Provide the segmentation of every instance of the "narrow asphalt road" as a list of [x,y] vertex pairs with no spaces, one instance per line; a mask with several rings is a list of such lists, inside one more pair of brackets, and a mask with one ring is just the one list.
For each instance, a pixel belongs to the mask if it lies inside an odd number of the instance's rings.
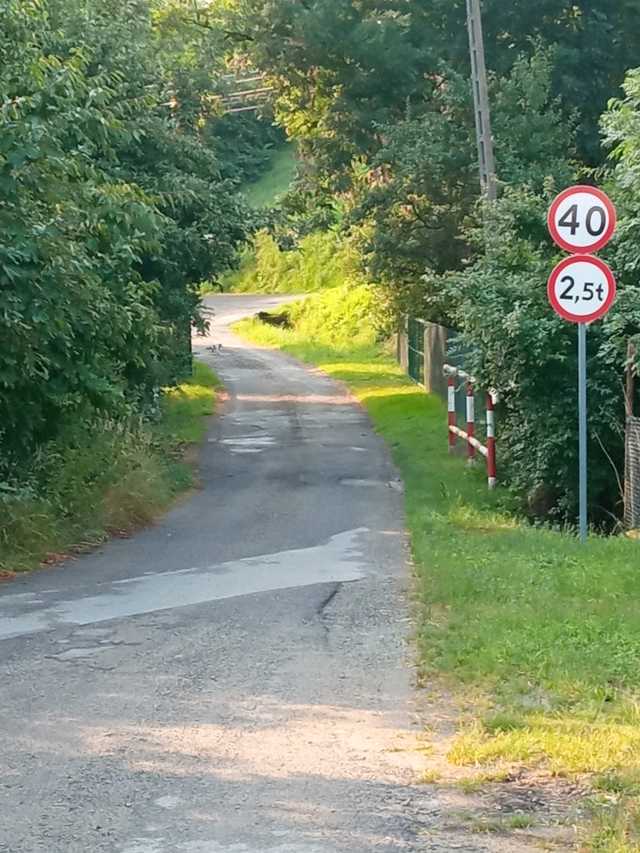
[[[407,556],[400,484],[383,443],[374,433],[365,413],[338,384],[278,353],[252,348],[239,342],[227,328],[232,320],[278,302],[271,297],[212,297],[216,317],[210,339],[196,339],[198,355],[214,364],[230,395],[214,422],[201,455],[201,489],[173,509],[160,523],[129,540],[113,541],[92,555],[20,579],[0,589],[0,668],[2,731],[0,747],[0,852],[20,853],[361,853],[365,851],[486,850],[485,843],[441,832],[438,804],[416,778],[421,762],[414,748],[420,730],[411,720],[411,664]],[[212,343],[224,345],[220,354],[209,351]]]

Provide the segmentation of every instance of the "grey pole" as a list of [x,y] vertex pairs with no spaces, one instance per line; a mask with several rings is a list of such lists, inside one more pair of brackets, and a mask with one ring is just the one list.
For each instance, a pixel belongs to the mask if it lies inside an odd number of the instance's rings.
[[587,470],[588,466],[587,443],[587,353],[586,344],[587,326],[584,322],[578,325],[578,363],[579,432],[579,529],[581,542],[586,542],[588,533],[587,504]]
[[467,0],[467,18],[471,59],[472,81],[479,162],[481,187],[487,199],[493,202],[497,197],[497,190],[489,98],[480,0]]

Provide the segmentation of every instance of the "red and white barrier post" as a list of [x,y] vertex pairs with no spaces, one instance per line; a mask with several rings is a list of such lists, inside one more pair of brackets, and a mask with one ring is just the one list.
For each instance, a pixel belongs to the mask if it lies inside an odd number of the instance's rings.
[[456,447],[457,437],[454,431],[456,424],[456,385],[455,378],[451,374],[448,378],[448,421],[449,429],[448,433],[449,447],[449,453],[453,453]]
[[495,404],[494,395],[491,391],[487,393],[487,409],[486,416],[487,438],[487,463],[488,485],[490,489],[494,489],[497,484],[496,444],[495,431]]
[[[445,365],[445,372],[447,376],[448,394],[448,417],[449,453],[455,452],[457,437],[466,442],[468,462],[471,466],[475,461],[478,453],[486,458],[488,485],[490,489],[496,488],[497,482],[495,412],[496,396],[494,392],[489,392],[486,397],[486,445],[475,437],[475,412],[474,381],[473,377],[463,371],[449,365]],[[456,405],[457,379],[463,380],[466,384],[466,431],[457,426]]]
[[475,429],[475,405],[473,384],[468,381],[466,395],[466,416],[467,424],[466,428],[467,436],[467,443],[468,463],[473,464],[476,457],[476,449],[474,445]]

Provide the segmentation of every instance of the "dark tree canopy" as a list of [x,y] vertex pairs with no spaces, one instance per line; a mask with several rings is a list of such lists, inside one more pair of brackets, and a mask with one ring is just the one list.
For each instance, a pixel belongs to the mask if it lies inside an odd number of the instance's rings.
[[[273,73],[281,91],[280,114],[289,131],[312,147],[315,155],[335,166],[345,166],[353,156],[374,151],[379,141],[377,126],[401,120],[407,111],[420,111],[433,90],[434,81],[446,66],[468,78],[469,66],[465,0],[309,0],[236,0],[233,5],[236,37],[247,46],[261,66]],[[640,6],[637,0],[512,0],[485,0],[483,7],[488,66],[497,75],[506,75],[522,54],[533,55],[540,45],[557,47],[553,73],[553,94],[559,96],[567,114],[578,113],[578,150],[585,163],[592,165],[603,161],[597,122],[609,99],[617,95],[627,69],[635,65],[640,49]]]

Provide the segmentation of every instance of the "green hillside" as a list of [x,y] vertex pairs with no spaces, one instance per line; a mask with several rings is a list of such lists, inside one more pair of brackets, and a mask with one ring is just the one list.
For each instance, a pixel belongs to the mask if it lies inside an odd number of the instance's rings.
[[295,146],[288,143],[276,150],[275,149],[268,171],[258,180],[243,187],[242,191],[251,205],[256,208],[265,208],[275,206],[279,199],[287,190],[294,179],[297,167],[297,160]]

